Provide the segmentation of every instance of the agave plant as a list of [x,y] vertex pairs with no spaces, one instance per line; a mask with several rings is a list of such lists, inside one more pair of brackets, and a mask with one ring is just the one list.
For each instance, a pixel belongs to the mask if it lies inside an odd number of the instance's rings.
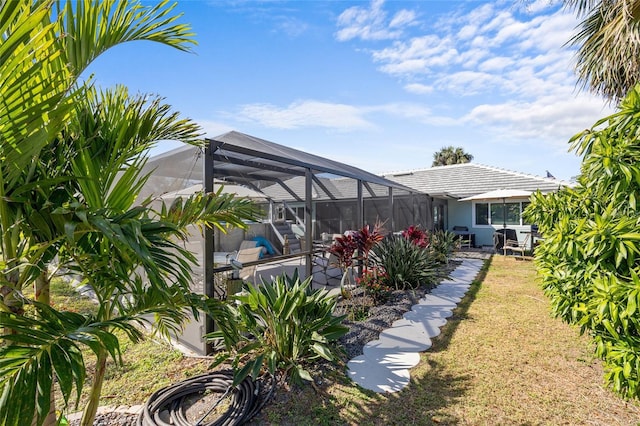
[[[261,285],[255,287],[250,285],[245,288],[245,293],[232,297],[238,304],[216,305],[217,311],[210,313],[221,329],[208,335],[208,339],[223,342],[226,349],[217,356],[214,366],[231,359],[235,372],[235,382],[239,383],[249,375],[256,377],[264,367],[274,375],[279,372],[283,377],[287,377],[294,383],[313,380],[304,365],[320,358],[333,361],[340,361],[340,350],[334,343],[349,330],[341,324],[344,316],[333,316],[336,299],[323,289],[311,290],[311,277],[301,282],[296,271],[293,276],[282,275],[274,278],[272,282],[263,281]],[[248,359],[241,368],[239,362]]]

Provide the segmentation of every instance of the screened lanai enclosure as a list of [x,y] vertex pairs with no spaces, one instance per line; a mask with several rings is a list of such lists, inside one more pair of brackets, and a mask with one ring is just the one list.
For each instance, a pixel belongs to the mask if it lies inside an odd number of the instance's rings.
[[[427,194],[418,193],[402,185],[355,167],[238,132],[232,131],[206,141],[206,149],[184,146],[151,158],[146,165],[146,171],[151,173],[148,183],[141,193],[141,199],[150,196],[170,202],[175,198],[199,191],[213,192],[223,186],[223,191],[250,198],[263,208],[264,216],[261,221],[247,224],[246,230],[230,229],[227,234],[207,229],[203,235],[194,228],[187,246],[201,261],[194,269],[193,291],[212,297],[225,297],[227,288],[224,282],[232,269],[229,263],[230,256],[237,252],[245,241],[259,241],[265,247],[258,260],[242,265],[247,266],[278,264],[295,258],[301,277],[311,276],[315,242],[326,241],[328,236],[362,228],[366,224],[372,225],[380,220],[389,232],[399,231],[416,223],[427,229],[433,228],[431,200]],[[215,326],[209,319],[189,323],[182,336],[177,336],[180,342],[198,354],[212,351],[202,339],[203,335],[214,330]]]

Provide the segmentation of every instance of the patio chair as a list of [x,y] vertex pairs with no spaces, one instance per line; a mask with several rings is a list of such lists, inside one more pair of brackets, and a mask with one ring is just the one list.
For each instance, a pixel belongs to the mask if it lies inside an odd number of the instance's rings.
[[500,253],[501,250],[506,254],[510,252],[509,254],[520,253],[520,256],[524,256],[527,249],[528,239],[529,241],[529,234],[521,244],[518,240],[516,229],[506,228],[508,229],[499,229],[494,234],[494,246],[496,253]]
[[520,256],[525,256],[526,251],[528,250],[529,240],[531,236],[530,234],[527,234],[525,238],[521,243],[516,240],[507,240],[508,245],[510,250],[511,250],[514,254],[519,252]]
[[[263,247],[255,247],[243,248],[239,249],[234,259],[241,263],[253,262],[259,260]],[[255,284],[256,278],[257,269],[257,265],[252,265],[243,267],[239,272],[239,278],[246,281],[250,281]]]

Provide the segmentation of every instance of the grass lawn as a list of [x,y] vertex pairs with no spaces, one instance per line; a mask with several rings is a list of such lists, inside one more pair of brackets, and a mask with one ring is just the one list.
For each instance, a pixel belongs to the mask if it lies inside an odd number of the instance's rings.
[[[640,403],[624,401],[603,387],[601,363],[593,357],[587,338],[579,336],[577,330],[549,316],[549,304],[536,283],[533,263],[495,255],[451,317],[429,351],[422,354],[422,362],[411,370],[411,384],[401,392],[384,396],[363,390],[344,377],[340,370],[323,368],[318,392],[311,387],[279,390],[273,400],[253,423],[258,424],[314,425],[358,424],[403,425],[457,424],[480,425],[545,425],[637,425],[640,421]],[[207,361],[185,358],[161,345],[151,342],[140,348],[128,346],[124,354],[125,368],[111,371],[105,384],[103,404],[110,405],[142,403],[158,387],[206,369]]]

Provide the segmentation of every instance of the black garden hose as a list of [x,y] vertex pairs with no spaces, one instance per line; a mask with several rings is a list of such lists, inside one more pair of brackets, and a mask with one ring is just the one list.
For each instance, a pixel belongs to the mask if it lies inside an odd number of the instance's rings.
[[[237,386],[233,387],[233,371],[217,371],[197,376],[161,389],[152,394],[144,406],[137,420],[137,426],[232,426],[244,424],[254,417],[270,399],[276,386],[273,376],[263,377],[256,381],[248,377]],[[185,412],[186,398],[204,393],[206,390],[221,395],[209,411],[213,411],[219,403],[230,395],[231,401],[228,409],[213,422],[203,423],[209,412],[195,423],[191,423],[187,420]],[[263,382],[263,387],[259,385]]]

